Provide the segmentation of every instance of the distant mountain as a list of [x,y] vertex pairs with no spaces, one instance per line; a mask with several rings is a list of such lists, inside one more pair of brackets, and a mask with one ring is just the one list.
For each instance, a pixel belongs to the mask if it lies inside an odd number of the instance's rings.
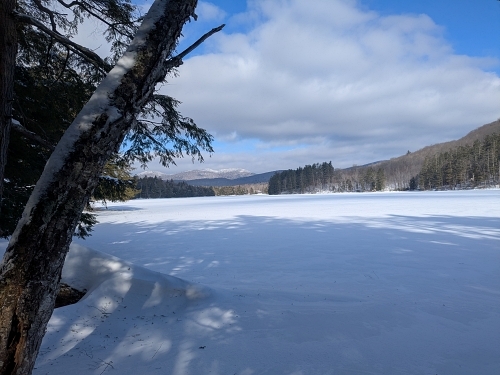
[[244,177],[248,177],[255,174],[245,169],[236,169],[227,169],[215,170],[211,169],[195,170],[173,174],[168,174],[156,171],[147,171],[137,174],[137,177],[155,177],[159,178],[163,180],[186,181],[205,179],[223,179],[232,180]]
[[170,180],[170,175],[157,171],[145,171],[137,174],[135,175],[139,178],[155,177],[159,178],[163,180]]
[[[480,127],[470,132],[465,136],[457,140],[428,146],[414,152],[387,160],[379,161],[370,163],[360,166],[356,166],[343,169],[336,169],[337,173],[345,174],[347,178],[355,178],[370,167],[376,169],[381,168],[385,171],[385,175],[387,179],[387,184],[399,188],[403,188],[407,187],[410,179],[418,174],[422,167],[425,157],[439,154],[461,145],[470,144],[477,140],[482,140],[488,135],[495,133],[500,133],[500,119]],[[223,169],[219,170],[207,169],[202,170],[196,170],[175,174],[166,174],[161,172],[153,171],[142,172],[137,175],[139,178],[144,177],[157,177],[164,180],[184,181],[193,186],[212,186],[216,187],[263,183],[267,183],[274,174],[282,171],[273,171],[259,174],[255,174],[245,169]]]
[[224,178],[202,179],[198,179],[186,181],[189,184],[195,186],[212,186],[216,187],[227,186],[233,186],[249,184],[267,183],[272,176],[278,171],[273,171],[260,174],[254,174],[250,176],[233,179]]

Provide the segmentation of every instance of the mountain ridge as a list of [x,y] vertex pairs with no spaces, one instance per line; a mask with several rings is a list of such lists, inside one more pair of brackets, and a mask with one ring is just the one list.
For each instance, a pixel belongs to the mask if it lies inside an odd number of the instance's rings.
[[[459,139],[430,145],[404,155],[394,157],[390,159],[373,162],[362,165],[344,168],[334,168],[337,170],[348,172],[352,172],[361,171],[369,167],[378,168],[382,168],[388,173],[394,172],[399,176],[397,184],[407,184],[410,179],[418,174],[422,167],[425,157],[441,153],[462,145],[475,143],[474,141],[483,139],[488,135],[495,133],[500,133],[500,119],[474,129]],[[167,174],[155,171],[148,171],[137,174],[138,177],[157,177],[165,180],[184,181],[189,184],[195,186],[232,186],[256,183],[267,183],[272,176],[277,172],[281,172],[281,170],[273,171],[257,174],[251,172],[245,169],[237,168],[231,168],[218,170],[209,169],[188,171],[176,174]]]
[[186,181],[205,179],[225,179],[232,180],[244,177],[248,177],[256,174],[245,169],[239,168],[228,168],[217,170],[206,168],[208,169],[186,171],[174,174],[168,174],[157,171],[145,171],[137,174],[136,176],[140,178],[145,177],[156,177],[163,180]]

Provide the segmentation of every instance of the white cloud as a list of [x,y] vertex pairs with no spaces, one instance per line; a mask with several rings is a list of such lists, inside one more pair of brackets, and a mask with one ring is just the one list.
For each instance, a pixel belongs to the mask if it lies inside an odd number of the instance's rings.
[[[443,39],[443,28],[435,24],[427,15],[401,15],[383,16],[371,11],[361,10],[356,1],[326,0],[254,0],[249,3],[248,17],[254,20],[255,26],[246,34],[220,34],[212,37],[212,53],[196,56],[187,60],[179,70],[180,75],[165,86],[164,90],[183,102],[181,109],[183,114],[194,118],[198,124],[222,139],[257,139],[263,144],[304,144],[300,148],[274,153],[264,152],[253,157],[248,152],[240,153],[244,168],[253,169],[247,163],[258,163],[263,158],[271,158],[276,168],[294,168],[307,163],[333,160],[334,165],[348,166],[391,157],[431,144],[459,137],[476,127],[500,117],[500,78],[483,70],[492,61],[455,55],[449,43]],[[240,158],[233,154],[228,163]],[[217,150],[212,160],[218,160]],[[278,166],[280,159],[285,164]]]
[[196,13],[201,20],[206,21],[216,21],[218,22],[223,20],[227,15],[225,11],[213,4],[209,2],[200,1],[196,9]]

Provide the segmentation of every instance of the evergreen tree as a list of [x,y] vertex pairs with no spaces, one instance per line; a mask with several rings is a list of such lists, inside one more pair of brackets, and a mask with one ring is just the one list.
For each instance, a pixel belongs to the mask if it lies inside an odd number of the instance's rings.
[[[52,68],[43,66],[27,67],[18,65],[15,76],[15,96],[13,111],[18,120],[15,121],[10,137],[5,175],[4,195],[1,204],[0,232],[2,237],[8,237],[13,231],[31,192],[42,172],[48,158],[67,127],[73,120],[77,112],[89,98],[95,87],[89,80],[85,81],[76,71],[66,67],[60,76],[51,64]],[[115,201],[124,200],[134,195],[126,189],[126,180],[130,179],[128,172],[128,163],[119,160],[116,154],[110,165],[105,166],[104,177],[114,168],[113,177],[118,178],[117,183],[111,184],[108,178],[102,178],[94,194],[95,199]],[[78,227],[77,235],[84,236],[90,231],[94,218],[88,213],[83,216],[84,221]]]
[[[7,157],[0,160],[5,167],[0,177],[2,183],[6,181],[4,188],[0,188],[0,237],[8,237],[13,231],[31,192],[56,144],[85,103],[89,100],[97,85],[104,77],[132,39],[141,19],[137,10],[128,0],[85,0],[69,3],[47,1],[44,6],[40,1],[28,0],[16,3],[17,42],[12,107],[12,129],[6,143]],[[137,160],[142,166],[157,156],[165,166],[184,154],[203,160],[201,150],[212,152],[211,143],[212,137],[200,128],[189,118],[183,117],[177,110],[179,102],[169,96],[154,94],[137,117],[134,130],[126,135],[127,140],[121,161],[115,163],[115,168],[124,167]],[[112,47],[111,55],[104,60],[91,51],[70,41],[80,22],[88,17],[96,18],[105,25],[104,35]],[[125,180],[112,186],[109,178],[102,178],[94,196],[109,200],[124,199],[128,197]],[[75,18],[71,19],[55,10],[56,4],[62,5]],[[80,223],[77,234],[82,237],[90,230],[91,226]],[[88,223],[96,221],[86,212],[82,218]],[[118,198],[119,191],[125,194]]]
[[410,179],[409,188],[409,189],[413,191],[418,189],[418,185],[419,177],[417,176],[415,176]]
[[371,167],[370,167],[366,169],[365,174],[363,179],[364,185],[364,190],[370,191],[374,191],[376,188],[376,175],[373,168]]
[[[201,158],[201,150],[211,151],[211,136],[194,124],[192,120],[183,117],[176,112],[177,102],[171,98],[154,95],[155,85],[182,63],[182,58],[206,38],[222,28],[214,29],[201,38],[199,42],[176,56],[172,56],[183,26],[193,15],[197,0],[171,0],[167,2],[156,0],[143,23],[142,30],[114,69],[104,79],[107,84],[100,84],[91,98],[66,130],[35,187],[21,219],[10,239],[0,271],[0,374],[30,374],[46,327],[52,312],[64,261],[74,231],[77,226],[84,208],[97,184],[106,162],[119,148],[129,130],[138,135],[130,140],[131,147],[125,152],[126,160],[153,158],[152,153],[156,153],[164,165],[173,162],[173,158],[184,153]],[[70,63],[73,57],[85,60],[88,66],[78,66],[78,72],[95,69],[104,75],[109,68],[109,64],[87,49],[74,43],[60,31],[71,31],[76,25],[68,20],[65,15],[50,7],[56,3],[25,0],[21,3],[17,12],[5,12],[4,1],[0,7],[2,33],[13,25],[5,23],[4,19],[14,20],[14,27],[23,37],[32,31],[47,34],[50,41],[46,56],[51,58],[59,53],[53,53],[52,45],[64,52],[64,61]],[[133,9],[129,3],[110,0],[83,0],[70,3],[58,2],[58,6],[67,6],[77,21],[88,14],[104,21],[114,48],[118,50],[128,44],[129,36],[126,31],[136,28],[134,20],[129,18],[114,20],[116,16]],[[5,142],[4,129],[11,125],[13,119],[2,112],[0,123],[2,150]],[[148,116],[154,116],[161,109],[166,109],[162,122],[149,128]],[[12,100],[9,79],[0,81],[2,88],[2,99]],[[152,142],[168,140],[172,142],[153,146],[147,143],[142,151],[133,148],[146,137]],[[43,60],[34,59],[21,51],[19,56],[33,65],[39,65]],[[6,39],[1,36],[0,56],[5,57]],[[0,163],[5,166],[5,159],[2,151]]]
[[125,201],[134,198],[138,192],[135,179],[131,175],[131,166],[117,155],[114,155],[106,164],[104,167],[103,172],[100,178],[100,182],[94,190],[92,196],[92,201],[101,201],[105,203],[108,201],[114,202],[119,201]]
[[375,187],[377,191],[381,191],[385,189],[386,181],[384,170],[381,168],[380,167],[377,171],[376,176],[376,185]]

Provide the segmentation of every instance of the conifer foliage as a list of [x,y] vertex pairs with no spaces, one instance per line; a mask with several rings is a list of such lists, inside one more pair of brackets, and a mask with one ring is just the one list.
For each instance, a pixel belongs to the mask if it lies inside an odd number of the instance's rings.
[[294,170],[289,170],[276,173],[269,181],[269,194],[298,193],[313,193],[322,191],[341,192],[359,192],[391,190],[435,190],[464,189],[500,186],[500,133],[493,133],[484,136],[470,143],[464,143],[458,146],[450,148],[443,152],[431,153],[425,156],[423,163],[417,161],[413,164],[409,161],[401,160],[380,162],[369,165],[352,167],[343,169],[335,169],[328,163],[308,165]]
[[[64,132],[90,97],[98,85],[133,38],[142,18],[137,9],[129,0],[83,0],[77,2],[25,0],[16,2],[15,11],[18,43],[12,97],[12,125],[9,137],[5,140],[7,155],[0,160],[5,170],[0,177],[0,237],[9,237],[15,228],[33,188],[41,174],[48,159]],[[179,102],[168,96],[155,93],[142,109],[132,130],[126,136],[127,140],[118,161],[118,153],[113,156],[113,166],[107,166],[92,198],[112,201],[128,199],[136,194],[130,184],[129,166],[135,161],[143,165],[157,156],[166,167],[185,154],[202,161],[202,151],[212,152],[212,137],[202,129],[198,128],[192,119],[182,116],[177,110]],[[94,18],[104,26],[104,35],[111,44],[111,54],[103,59],[88,49],[75,43],[71,39],[85,18]],[[76,234],[81,237],[88,234],[95,220],[91,213],[84,213]],[[109,175],[110,167],[115,170],[114,175]],[[7,128],[11,124],[1,124]]]
[[295,194],[312,193],[324,191],[339,192],[370,191],[380,191],[385,189],[386,185],[385,171],[381,168],[375,169],[371,166],[362,169],[352,168],[348,170],[335,169],[330,162],[324,162],[300,167],[295,170],[290,170],[279,172],[272,176],[269,182],[268,191],[269,195],[275,195],[284,193]]
[[137,190],[135,196],[137,198],[151,199],[154,198],[176,198],[187,197],[210,196],[215,196],[214,190],[210,187],[193,186],[183,181],[177,182],[170,180],[163,180],[157,177],[146,177],[137,180]]
[[334,168],[330,162],[328,163],[325,162],[321,164],[317,163],[303,167],[300,167],[295,170],[290,169],[285,171],[279,172],[272,176],[269,182],[268,193],[270,195],[275,195],[283,193],[302,193],[313,192],[317,190],[325,190],[332,182],[334,172]]
[[423,190],[434,189],[459,189],[479,187],[486,187],[498,185],[500,181],[500,134],[495,133],[480,140],[476,140],[473,144],[465,145],[453,148],[448,151],[431,156],[425,158],[420,174],[413,179],[418,180],[418,187]]

